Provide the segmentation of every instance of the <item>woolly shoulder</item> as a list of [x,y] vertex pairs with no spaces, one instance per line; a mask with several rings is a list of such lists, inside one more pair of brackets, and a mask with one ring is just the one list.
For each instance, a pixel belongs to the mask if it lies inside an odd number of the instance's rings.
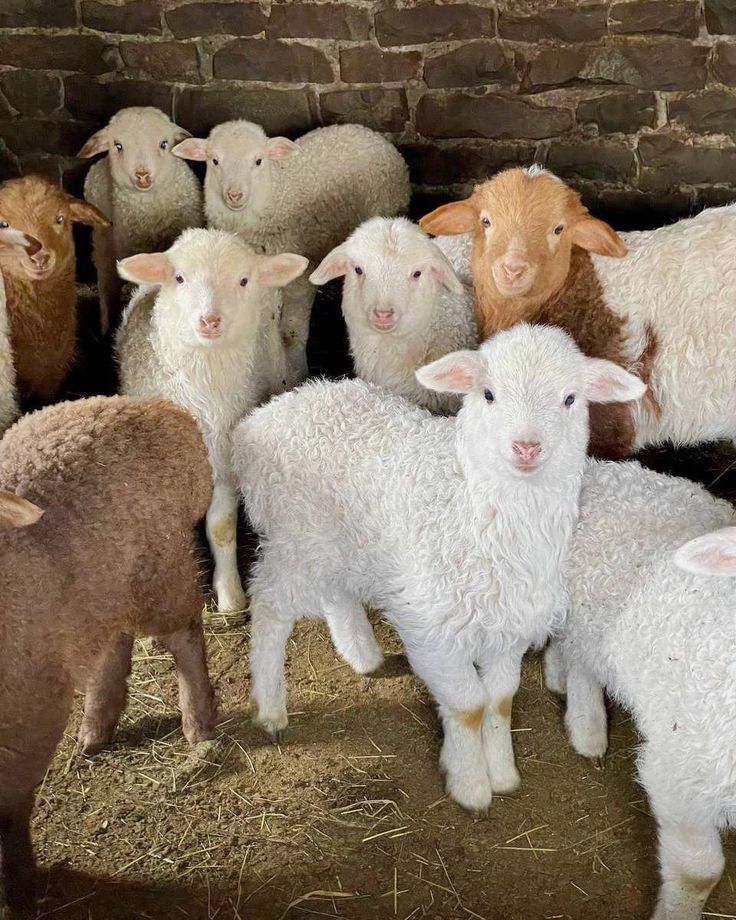
[[107,157],[92,164],[85,179],[84,188],[84,198],[100,209],[108,218],[112,219],[112,182]]

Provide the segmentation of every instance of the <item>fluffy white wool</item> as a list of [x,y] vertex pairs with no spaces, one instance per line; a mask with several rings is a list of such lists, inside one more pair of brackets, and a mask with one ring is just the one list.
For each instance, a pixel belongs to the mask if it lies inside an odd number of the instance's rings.
[[[121,271],[128,280],[147,282],[138,287],[126,311],[116,340],[122,393],[139,398],[162,396],[184,407],[197,419],[203,433],[213,467],[216,488],[208,518],[208,535],[215,559],[215,589],[220,609],[243,609],[245,600],[235,558],[237,502],[231,467],[231,433],[234,425],[254,406],[285,387],[285,357],[279,333],[278,301],[274,286],[286,283],[306,268],[306,260],[296,255],[258,256],[236,236],[220,231],[196,229],[185,231],[165,255],[135,256],[121,264]],[[220,336],[213,340],[203,339],[199,331],[202,319],[214,311],[220,316]]]
[[[407,211],[410,189],[407,165],[395,147],[381,135],[360,125],[341,125],[317,129],[305,135],[295,144],[283,138],[268,138],[260,126],[246,121],[233,121],[215,127],[207,140],[191,140],[180,145],[176,154],[208,161],[205,182],[205,209],[208,226],[238,232],[254,249],[268,253],[291,251],[307,256],[313,267],[363,220],[376,215],[391,216]],[[285,291],[282,326],[294,382],[306,376],[305,350],[314,291],[304,277]]]
[[[441,758],[450,795],[469,809],[484,809],[493,792],[513,790],[519,782],[511,746],[510,713],[524,652],[558,625],[566,600],[561,574],[575,518],[587,440],[587,392],[606,398],[643,392],[641,382],[613,364],[586,359],[562,330],[521,325],[486,342],[479,351],[454,352],[419,371],[425,385],[468,394],[457,418],[438,418],[395,395],[359,380],[311,383],[256,410],[237,427],[234,437],[235,468],[250,519],[263,541],[251,588],[252,640],[252,688],[260,723],[274,734],[287,725],[284,655],[292,626],[299,617],[324,617],[340,654],[359,672],[376,669],[382,657],[361,605],[379,607],[398,628],[414,671],[426,682],[438,703],[445,733]],[[520,471],[514,445],[535,442],[540,451],[537,472]]]
[[[107,152],[106,158],[94,164],[89,171],[85,183],[85,198],[97,206],[113,223],[112,229],[95,229],[93,237],[93,254],[98,276],[103,326],[107,324],[119,306],[121,284],[116,271],[116,261],[137,253],[160,251],[169,247],[183,229],[203,226],[202,189],[190,166],[170,153],[173,147],[189,134],[159,110],[151,107],[131,107],[119,111],[102,130],[93,135],[79,153],[85,157]],[[136,171],[146,172],[153,181],[149,189],[141,190],[136,185]]]
[[[457,412],[461,404],[460,394],[430,391],[417,381],[414,371],[452,351],[478,346],[471,291],[460,282],[448,260],[419,228],[404,218],[377,218],[366,221],[324,259],[309,279],[316,285],[344,275],[342,307],[348,331],[356,375],[405,397],[433,412],[448,414]],[[382,319],[393,326],[389,328],[378,325]]]
[[662,883],[655,920],[696,920],[724,865],[717,829],[736,824],[736,747],[732,719],[736,708],[736,625],[732,581],[689,574],[677,567],[672,556],[685,541],[734,522],[734,509],[695,484],[645,470],[636,463],[591,463],[582,488],[580,520],[571,559],[571,605],[562,641],[551,646],[547,656],[547,685],[568,695],[566,722],[571,742],[578,752],[589,757],[603,756],[608,743],[602,685],[632,713],[644,741],[638,753],[638,771],[658,824]]
[[440,249],[450,262],[460,280],[472,289],[473,285],[471,266],[471,258],[473,242],[472,233],[453,235],[440,235],[432,238],[435,245]]

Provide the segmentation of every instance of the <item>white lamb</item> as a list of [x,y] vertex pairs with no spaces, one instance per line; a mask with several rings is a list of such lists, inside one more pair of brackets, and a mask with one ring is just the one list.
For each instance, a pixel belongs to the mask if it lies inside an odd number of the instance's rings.
[[93,253],[98,275],[101,329],[106,333],[120,308],[121,283],[116,271],[116,261],[137,253],[159,251],[169,247],[183,229],[203,225],[202,189],[190,166],[170,154],[172,149],[190,134],[158,109],[151,107],[124,108],[114,115],[107,126],[90,137],[79,153],[79,157],[91,157],[105,152],[109,156],[90,167],[85,183],[85,198],[97,206],[114,224],[111,228],[94,230]]
[[587,399],[638,398],[645,388],[641,381],[611,363],[584,357],[564,332],[546,327],[522,325],[487,342],[479,351],[456,351],[418,371],[425,386],[467,395],[457,418],[440,418],[364,381],[318,382],[279,397],[244,420],[234,434],[235,468],[250,519],[263,541],[251,588],[252,638],[252,690],[259,722],[272,734],[287,727],[284,656],[294,622],[303,616],[325,618],[338,651],[355,670],[369,673],[382,659],[362,604],[382,609],[400,633],[413,669],[424,680],[437,701],[445,735],[441,756],[450,796],[470,810],[486,809],[493,793],[513,790],[520,782],[512,751],[510,717],[523,654],[530,645],[543,643],[567,605],[562,574],[575,521],[587,441]]
[[[733,508],[692,483],[645,470],[635,463],[594,463],[584,480],[579,526],[571,561],[571,605],[562,639],[549,647],[546,660],[547,686],[567,694],[566,726],[573,748],[586,757],[601,757],[607,748],[607,725],[602,686],[632,713],[643,741],[638,754],[638,773],[657,821],[662,882],[653,920],[696,920],[725,866],[718,830],[736,826],[736,627],[733,582],[702,576],[707,571],[736,574],[736,521]],[[725,532],[703,535],[731,524]]]
[[[208,162],[205,183],[205,212],[209,226],[240,233],[244,240],[257,250],[269,253],[292,251],[306,255],[313,268],[330,250],[343,241],[356,226],[371,216],[393,216],[407,211],[411,188],[406,163],[393,145],[381,135],[360,125],[340,125],[313,130],[294,143],[282,137],[268,138],[260,126],[243,120],[224,123],[214,128],[207,139],[188,139],[177,146],[174,155]],[[305,278],[285,291],[282,328],[293,383],[303,380],[307,372],[306,353],[311,307],[315,292]]]
[[342,308],[348,330],[356,376],[384,387],[436,413],[453,414],[459,410],[462,398],[457,394],[432,391],[418,383],[415,373],[418,368],[454,350],[477,347],[477,335],[471,291],[460,282],[448,260],[419,228],[404,218],[372,218],[356,229],[346,241],[329,253],[309,278],[312,283],[318,285],[344,275]]
[[166,253],[133,255],[119,263],[121,277],[140,284],[126,310],[116,341],[122,393],[138,398],[165,397],[187,409],[198,420],[210,455],[214,476],[214,495],[207,517],[207,534],[215,563],[214,586],[219,610],[243,610],[245,601],[236,559],[237,494],[231,467],[231,431],[246,411],[285,387],[285,358],[278,327],[278,298],[273,288],[287,284],[306,269],[307,259],[290,253],[272,256],[257,255],[236,236],[222,231],[194,229],[185,231]]

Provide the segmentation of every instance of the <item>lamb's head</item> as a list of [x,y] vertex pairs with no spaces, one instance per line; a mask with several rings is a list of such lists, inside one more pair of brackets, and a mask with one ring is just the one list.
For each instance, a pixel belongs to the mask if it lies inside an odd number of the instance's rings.
[[475,285],[494,299],[512,299],[533,304],[543,303],[561,288],[568,275],[573,245],[602,255],[621,257],[627,252],[624,242],[607,224],[590,216],[576,192],[551,173],[538,167],[509,169],[478,185],[468,199],[442,206],[423,218],[419,225],[432,235],[474,233],[472,265]]
[[180,143],[174,150],[176,157],[207,162],[205,188],[208,196],[213,196],[231,211],[257,212],[269,201],[271,185],[271,166],[276,162],[301,151],[298,145],[283,137],[268,138],[261,127],[251,122],[241,120],[223,123],[215,127],[207,139],[191,138]]
[[581,471],[588,440],[588,402],[620,402],[640,399],[647,387],[640,379],[612,362],[584,356],[569,335],[559,328],[537,325],[519,324],[492,337],[477,350],[454,352],[418,370],[416,376],[420,383],[433,390],[466,394],[459,418],[464,463],[481,478],[507,473],[514,477],[531,478],[544,472],[555,476],[565,476],[568,471]]
[[342,306],[348,325],[377,330],[382,333],[411,334],[426,326],[438,304],[443,288],[461,296],[463,287],[446,257],[417,226],[403,218],[387,218],[375,217],[361,224],[346,241],[328,254],[310,277],[312,284],[323,284],[334,278],[345,276]]
[[104,153],[108,154],[112,179],[118,187],[147,193],[158,184],[165,183],[176,167],[176,162],[172,157],[172,149],[185,138],[189,137],[189,132],[178,126],[162,111],[153,107],[130,107],[121,110],[112,117],[108,125],[90,137],[80,151],[79,157],[90,157]]
[[135,283],[160,286],[157,304],[159,318],[173,334],[188,347],[237,347],[254,332],[258,325],[261,308],[273,306],[263,289],[284,286],[303,273],[309,263],[305,257],[288,253],[272,256],[258,255],[235,235],[217,230],[191,229],[184,232],[166,252],[137,254],[117,262],[120,277]]
[[33,243],[20,246],[0,245],[0,265],[6,274],[36,281],[75,271],[72,225],[74,222],[109,228],[111,222],[95,207],[87,202],[76,199],[48,180],[38,176],[28,176],[7,181],[0,188],[0,232],[11,228],[33,239]]
[[736,576],[736,527],[732,526],[708,533],[689,541],[676,551],[673,558],[676,565],[685,571],[693,574],[704,575]]

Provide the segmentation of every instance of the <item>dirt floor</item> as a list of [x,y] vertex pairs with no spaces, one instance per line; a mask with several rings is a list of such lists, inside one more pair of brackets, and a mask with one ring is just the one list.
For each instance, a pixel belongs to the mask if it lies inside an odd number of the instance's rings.
[[[33,830],[41,869],[42,916],[66,920],[176,920],[285,920],[289,918],[436,918],[440,920],[619,920],[649,917],[658,885],[653,826],[644,794],[632,779],[637,740],[625,713],[612,711],[609,755],[603,768],[577,757],[568,746],[561,727],[561,704],[543,689],[540,657],[528,659],[514,713],[514,738],[524,786],[514,797],[497,797],[486,817],[473,818],[445,797],[438,767],[440,732],[434,708],[423,685],[409,673],[398,640],[387,625],[376,619],[377,633],[390,658],[381,677],[359,678],[336,657],[324,626],[303,623],[294,634],[289,658],[290,724],[287,744],[274,746],[250,723],[247,622],[244,617],[206,616],[211,672],[218,694],[221,718],[217,745],[192,753],[180,733],[173,668],[168,657],[149,642],[138,643],[128,709],[113,749],[89,759],[75,750],[78,710],[38,796]],[[650,465],[699,479],[730,498],[736,495],[735,455],[729,448],[684,453],[654,452],[645,458]],[[727,841],[727,871],[708,904],[707,917],[736,917],[736,834]],[[87,393],[90,368],[98,370],[96,390],[113,388],[105,345],[93,342],[72,393]],[[334,301],[325,300],[316,307],[316,322],[334,322]],[[335,373],[323,353],[314,352],[313,366]],[[244,570],[253,542],[244,535]]]

